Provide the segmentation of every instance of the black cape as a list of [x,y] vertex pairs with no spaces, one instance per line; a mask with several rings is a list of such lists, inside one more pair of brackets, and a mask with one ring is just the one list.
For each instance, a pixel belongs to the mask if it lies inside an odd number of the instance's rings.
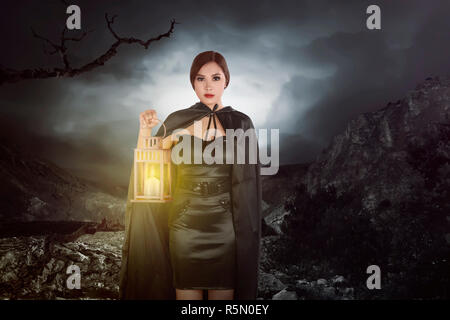
[[[172,280],[172,269],[170,260],[169,245],[168,215],[170,203],[136,203],[129,201],[133,198],[134,170],[132,166],[129,184],[125,218],[125,232],[122,250],[122,262],[120,276],[119,299],[175,299],[175,291]],[[233,219],[236,238],[236,268],[234,300],[253,300],[257,297],[260,251],[261,225],[261,184],[259,155],[257,164],[232,164],[232,188],[231,192]],[[171,113],[164,122],[168,136],[176,129],[185,127],[211,113],[211,109],[203,103],[199,102],[193,106]],[[224,129],[254,129],[251,119],[245,114],[227,106],[215,112]],[[156,135],[163,136],[163,125]],[[176,182],[176,173],[172,177]]]

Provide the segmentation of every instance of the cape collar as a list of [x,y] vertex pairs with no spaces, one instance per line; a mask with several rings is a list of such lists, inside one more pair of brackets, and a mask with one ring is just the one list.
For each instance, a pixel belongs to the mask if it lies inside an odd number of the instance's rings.
[[[223,108],[213,112],[208,106],[199,101],[193,105],[185,109],[180,110],[173,113],[165,120],[166,130],[167,130],[166,135],[170,135],[174,130],[180,128],[184,128],[192,124],[195,120],[199,120],[205,116],[210,116],[214,113],[216,114],[221,122],[224,129],[235,129],[236,125],[233,117],[235,109],[230,106],[223,107]],[[163,136],[163,126],[160,126],[156,135],[157,136]]]
[[[193,106],[194,110],[195,109],[201,110],[201,112],[207,112],[207,116],[209,116],[208,124],[207,127],[206,131],[210,130],[211,121],[213,118],[214,128],[217,129],[216,118],[213,116],[216,114],[220,115],[224,112],[231,111],[231,107],[229,106],[224,107],[218,110],[217,111],[218,105],[219,104],[215,104],[213,109],[211,109],[206,105],[200,101]],[[205,136],[204,140],[206,140],[206,133],[208,132],[205,132]],[[214,138],[214,140],[216,136],[215,134]]]
[[[213,112],[209,107],[200,101],[194,105],[190,108],[207,112]],[[214,113],[218,113],[225,112],[233,111],[233,108],[230,106],[226,106],[222,108],[214,112]]]

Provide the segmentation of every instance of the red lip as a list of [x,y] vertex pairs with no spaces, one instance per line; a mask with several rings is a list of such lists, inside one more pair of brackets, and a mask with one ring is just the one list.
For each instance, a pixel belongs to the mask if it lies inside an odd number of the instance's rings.
[[205,97],[210,98],[215,96],[212,94],[205,94]]

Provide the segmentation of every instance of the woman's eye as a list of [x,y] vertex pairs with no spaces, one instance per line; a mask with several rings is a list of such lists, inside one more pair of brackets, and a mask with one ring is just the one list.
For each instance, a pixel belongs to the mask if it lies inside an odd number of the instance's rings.
[[[221,77],[220,79],[220,76],[216,76],[212,78],[216,81],[220,81]],[[203,81],[205,79],[202,77],[197,77],[196,79],[199,81]]]

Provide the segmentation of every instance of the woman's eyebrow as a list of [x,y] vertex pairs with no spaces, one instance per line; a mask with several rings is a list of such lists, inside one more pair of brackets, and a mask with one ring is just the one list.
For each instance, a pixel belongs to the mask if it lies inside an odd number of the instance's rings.
[[[216,73],[211,76],[220,75],[222,75],[220,73]],[[205,75],[199,74],[196,75],[199,76],[203,76]]]

